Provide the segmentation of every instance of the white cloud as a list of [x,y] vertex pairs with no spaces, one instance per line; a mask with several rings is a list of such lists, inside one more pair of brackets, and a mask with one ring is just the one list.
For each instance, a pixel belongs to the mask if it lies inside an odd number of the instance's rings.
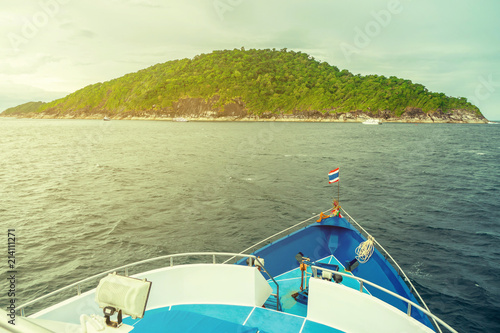
[[[3,88],[9,88],[11,98],[0,98],[0,110],[31,99],[51,100],[56,92],[70,92],[92,83],[108,80],[165,61],[188,57],[218,49],[249,48],[286,48],[308,53],[319,59],[355,73],[393,75],[424,84],[431,90],[473,98],[481,77],[493,77],[494,82],[500,82],[500,46],[499,23],[495,16],[499,12],[500,4],[493,0],[485,0],[480,4],[447,0],[428,2],[404,0],[362,0],[347,2],[285,0],[273,1],[203,0],[183,1],[135,0],[34,0],[22,2],[6,2],[1,4],[0,19],[0,70]],[[500,86],[480,101],[487,117],[500,119]],[[346,44],[356,48],[356,52],[347,57],[341,47]]]

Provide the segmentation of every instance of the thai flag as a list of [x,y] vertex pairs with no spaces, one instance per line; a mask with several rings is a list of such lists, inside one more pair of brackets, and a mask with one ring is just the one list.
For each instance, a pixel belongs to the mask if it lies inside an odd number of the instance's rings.
[[329,172],[328,176],[329,178],[329,183],[331,184],[339,181],[339,168],[338,168]]

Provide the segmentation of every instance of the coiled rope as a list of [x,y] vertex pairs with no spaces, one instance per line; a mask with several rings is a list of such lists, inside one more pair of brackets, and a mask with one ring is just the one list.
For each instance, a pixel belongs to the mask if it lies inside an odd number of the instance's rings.
[[365,263],[369,260],[373,253],[374,249],[374,238],[370,235],[367,240],[363,242],[357,247],[355,251],[356,255],[356,259],[361,263]]

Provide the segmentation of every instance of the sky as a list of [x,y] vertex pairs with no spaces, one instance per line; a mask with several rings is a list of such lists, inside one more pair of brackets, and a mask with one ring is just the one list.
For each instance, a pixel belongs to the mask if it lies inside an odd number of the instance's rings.
[[25,0],[21,1],[3,1],[0,5],[0,111],[30,101],[50,101],[64,96],[90,84],[107,81],[156,64],[219,50],[239,48],[274,49],[286,49],[308,53],[316,59],[360,75],[374,74],[404,78],[424,85],[431,91],[442,92],[449,96],[466,98],[480,108],[484,116],[490,120],[500,120],[500,0],[352,0],[348,1],[332,0],[177,0]]

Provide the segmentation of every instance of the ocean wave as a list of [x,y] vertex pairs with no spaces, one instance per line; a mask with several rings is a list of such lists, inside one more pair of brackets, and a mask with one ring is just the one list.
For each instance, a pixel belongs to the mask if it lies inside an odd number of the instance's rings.
[[482,235],[490,237],[494,239],[495,240],[500,240],[500,233],[489,231],[476,231],[475,234],[478,235]]
[[[82,134],[95,124],[87,121],[60,122],[57,139],[47,128],[48,120],[30,121],[28,126],[21,120],[0,128],[4,136],[14,138],[0,154],[5,185],[1,190],[3,224],[19,228],[19,246],[24,278],[22,302],[31,296],[51,291],[82,278],[131,261],[166,253],[202,250],[238,251],[309,216],[311,211],[321,211],[331,207],[331,200],[338,195],[338,187],[328,184],[327,171],[340,167],[340,200],[344,208],[390,251],[408,274],[432,310],[462,332],[494,332],[499,309],[491,300],[498,296],[497,269],[500,212],[498,146],[500,139],[497,127],[466,125],[391,126],[366,133],[366,127],[349,126],[349,134],[331,129],[344,128],[343,124],[287,124],[290,130],[274,133],[274,143],[245,150],[238,149],[263,125],[192,123],[174,135],[165,129],[166,123],[146,122],[113,122],[113,136],[103,136],[100,144],[78,148],[82,141],[74,138],[75,128]],[[77,157],[78,167],[74,167],[75,151],[82,155]]]

